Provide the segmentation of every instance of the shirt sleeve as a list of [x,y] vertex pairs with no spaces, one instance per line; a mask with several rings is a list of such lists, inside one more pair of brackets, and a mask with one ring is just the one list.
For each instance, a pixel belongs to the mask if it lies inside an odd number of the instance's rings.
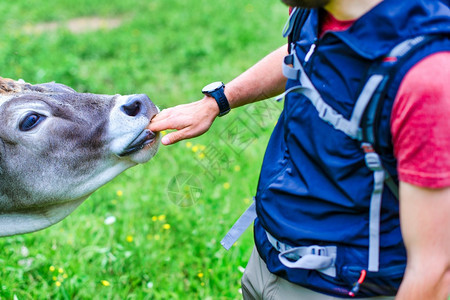
[[392,111],[391,126],[394,148],[394,154],[398,161],[399,180],[426,188],[441,188],[450,186],[450,60],[450,51],[434,54],[424,59],[410,69],[402,81],[397,94]]

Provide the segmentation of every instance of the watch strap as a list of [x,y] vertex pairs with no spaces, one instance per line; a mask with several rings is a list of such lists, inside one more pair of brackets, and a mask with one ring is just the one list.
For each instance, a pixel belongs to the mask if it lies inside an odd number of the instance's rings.
[[219,107],[219,115],[217,116],[221,117],[227,114],[231,109],[227,98],[224,92],[224,87],[222,87],[214,91],[208,93],[209,96],[213,97],[216,101]]

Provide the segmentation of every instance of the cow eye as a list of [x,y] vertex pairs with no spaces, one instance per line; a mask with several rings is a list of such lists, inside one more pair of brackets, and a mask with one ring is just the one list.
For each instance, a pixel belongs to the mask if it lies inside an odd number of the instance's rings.
[[39,123],[45,119],[45,116],[42,115],[37,113],[30,113],[23,118],[19,125],[19,129],[22,131],[28,131],[32,129],[38,125]]

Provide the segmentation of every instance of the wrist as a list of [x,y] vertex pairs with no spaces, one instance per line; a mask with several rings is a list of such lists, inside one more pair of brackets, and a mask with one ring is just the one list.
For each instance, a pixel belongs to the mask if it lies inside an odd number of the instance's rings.
[[218,116],[221,117],[227,114],[230,110],[230,106],[227,97],[225,93],[225,86],[223,82],[219,81],[215,82],[214,82],[207,85],[202,89],[202,93],[207,96],[207,99],[212,98],[217,105],[219,110],[219,112]]
[[214,98],[210,96],[206,95],[205,95],[203,99],[200,100],[203,108],[204,106],[206,110],[208,115],[214,116],[214,118],[218,116],[220,112],[219,106],[217,104]]

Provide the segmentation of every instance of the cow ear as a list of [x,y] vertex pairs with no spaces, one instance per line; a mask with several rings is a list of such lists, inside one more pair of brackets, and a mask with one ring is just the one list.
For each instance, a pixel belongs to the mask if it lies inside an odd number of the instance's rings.
[[21,84],[18,82],[11,79],[0,77],[0,93],[10,93],[22,91],[22,84]]

